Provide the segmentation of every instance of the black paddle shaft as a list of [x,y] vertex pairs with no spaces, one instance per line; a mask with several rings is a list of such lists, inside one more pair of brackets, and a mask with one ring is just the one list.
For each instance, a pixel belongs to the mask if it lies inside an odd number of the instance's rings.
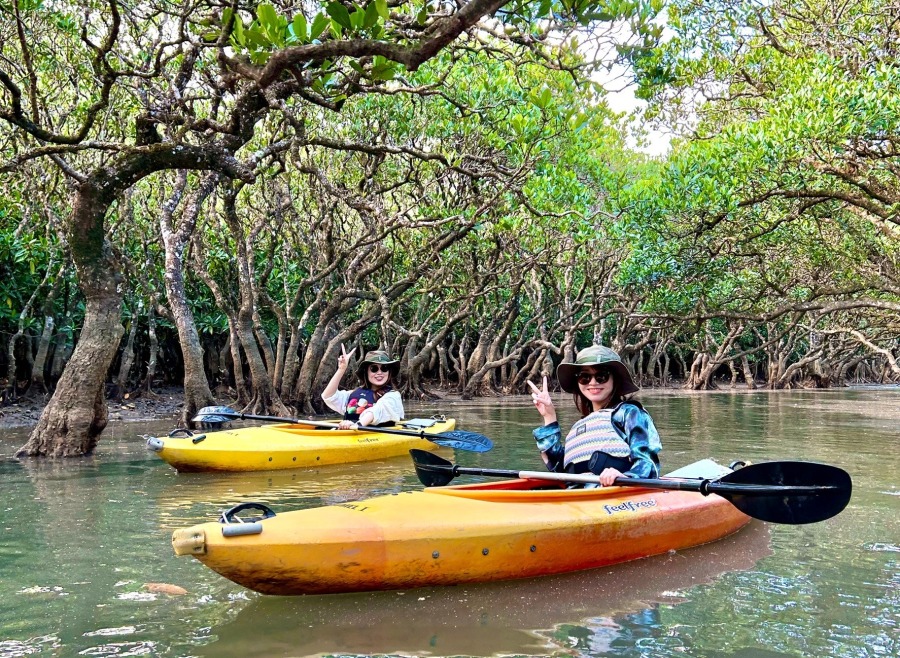
[[[493,443],[488,437],[476,433],[458,430],[454,430],[433,434],[426,433],[423,429],[417,430],[401,430],[379,427],[366,426],[357,429],[360,431],[416,437],[433,442],[444,447],[454,448],[474,452],[486,452],[492,449]],[[238,420],[255,420],[271,422],[298,424],[303,424],[330,429],[337,429],[334,424],[326,422],[291,418],[246,414],[224,407],[206,407],[198,411],[195,421],[203,421],[204,416],[216,416]]]
[[[734,472],[716,480],[665,479],[615,478],[614,485],[666,490],[696,491],[707,497],[712,493],[755,496],[776,495],[809,495],[835,488],[830,485],[775,485],[753,484],[731,484],[728,479]],[[435,480],[448,482],[459,475],[477,475],[495,477],[534,479],[549,479],[550,474],[538,472],[462,467],[452,464],[423,464],[419,460],[417,464],[427,473],[442,472],[448,473],[450,477],[439,477]],[[587,483],[599,483],[599,477],[594,475],[556,474],[552,479],[566,482]],[[443,486],[437,484],[425,486]]]
[[[837,467],[810,462],[767,462],[744,467],[715,480],[616,478],[615,485],[622,486],[669,490],[695,491],[704,495],[715,494],[721,496],[749,516],[773,523],[802,524],[824,520],[837,514],[845,508],[851,496],[852,486],[849,474]],[[461,467],[425,451],[411,450],[417,475],[424,486],[443,486],[459,475],[479,475],[491,477],[537,479],[566,482],[599,484],[599,476],[583,474],[550,473]]]

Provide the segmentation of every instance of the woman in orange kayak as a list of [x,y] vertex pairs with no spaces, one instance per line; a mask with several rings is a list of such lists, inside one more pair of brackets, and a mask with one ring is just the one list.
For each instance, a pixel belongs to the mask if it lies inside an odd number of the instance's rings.
[[343,415],[343,419],[337,426],[341,429],[354,429],[359,426],[375,426],[400,422],[404,417],[403,403],[399,392],[393,389],[392,383],[399,372],[399,361],[390,357],[387,352],[378,350],[367,352],[364,359],[358,364],[357,371],[361,386],[353,390],[340,390],[339,385],[348,367],[349,357],[342,343],[337,370],[322,393],[323,401],[332,409]]
[[584,473],[589,471],[599,476],[603,486],[611,486],[617,477],[654,478],[659,476],[660,439],[651,417],[637,401],[628,401],[626,397],[638,391],[630,373],[616,352],[604,346],[593,346],[578,352],[574,363],[562,362],[556,370],[561,389],[572,394],[582,418],[573,425],[563,445],[555,408],[549,394],[545,376],[541,390],[531,382],[533,402],[544,420],[544,426],[535,429],[533,433],[548,469],[555,472]]

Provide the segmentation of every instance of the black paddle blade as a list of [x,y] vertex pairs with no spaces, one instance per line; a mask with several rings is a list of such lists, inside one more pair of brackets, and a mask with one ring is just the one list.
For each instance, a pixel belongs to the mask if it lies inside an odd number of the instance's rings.
[[425,487],[443,486],[449,483],[455,476],[454,469],[454,465],[450,462],[430,452],[412,448],[409,452],[413,460],[416,473],[419,480]]
[[458,430],[452,430],[433,435],[425,435],[425,438],[441,446],[459,449],[474,452],[486,452],[492,449],[493,444],[490,438],[481,434]]
[[[849,502],[852,491],[852,482],[849,474],[840,468],[820,463],[796,462],[768,462],[749,465],[725,476],[710,486],[713,492],[726,498],[739,509],[750,516],[772,523],[795,524],[804,524],[822,521],[839,514]],[[771,493],[753,494],[731,493],[714,487],[718,483],[769,486],[774,487]],[[779,486],[804,487],[800,492],[776,491]]]

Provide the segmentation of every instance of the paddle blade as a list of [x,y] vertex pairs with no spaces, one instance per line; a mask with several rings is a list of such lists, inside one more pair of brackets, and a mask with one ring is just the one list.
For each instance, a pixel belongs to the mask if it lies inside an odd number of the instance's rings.
[[441,446],[474,452],[486,452],[492,449],[493,444],[490,438],[481,434],[458,430],[453,430],[430,436],[426,435],[425,438]]
[[228,422],[240,416],[238,412],[226,406],[207,406],[198,410],[197,414],[192,420],[195,422],[221,423]]
[[413,460],[416,473],[419,480],[425,487],[443,486],[449,483],[455,477],[453,464],[450,462],[430,452],[417,449],[411,449],[410,454]]
[[773,492],[769,494],[748,495],[717,490],[714,483],[711,489],[717,494],[726,498],[739,509],[750,516],[772,523],[804,524],[822,521],[839,514],[849,502],[852,491],[852,482],[849,474],[842,469],[829,465],[810,462],[786,462],[755,463],[741,468],[719,479],[716,483],[755,485],[776,487],[783,486],[810,487],[809,492],[793,493]]

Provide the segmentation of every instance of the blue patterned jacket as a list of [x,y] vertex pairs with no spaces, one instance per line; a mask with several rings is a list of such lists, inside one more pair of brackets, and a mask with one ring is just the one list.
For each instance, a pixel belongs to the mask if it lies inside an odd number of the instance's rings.
[[[625,401],[617,405],[611,416],[613,426],[622,439],[628,443],[631,449],[632,467],[622,475],[637,478],[655,478],[659,476],[659,463],[658,454],[662,448],[660,438],[650,415],[637,401]],[[555,472],[565,472],[563,467],[565,451],[560,427],[557,421],[548,425],[539,427],[533,430],[533,435],[541,452],[545,453],[548,459],[548,470]]]

